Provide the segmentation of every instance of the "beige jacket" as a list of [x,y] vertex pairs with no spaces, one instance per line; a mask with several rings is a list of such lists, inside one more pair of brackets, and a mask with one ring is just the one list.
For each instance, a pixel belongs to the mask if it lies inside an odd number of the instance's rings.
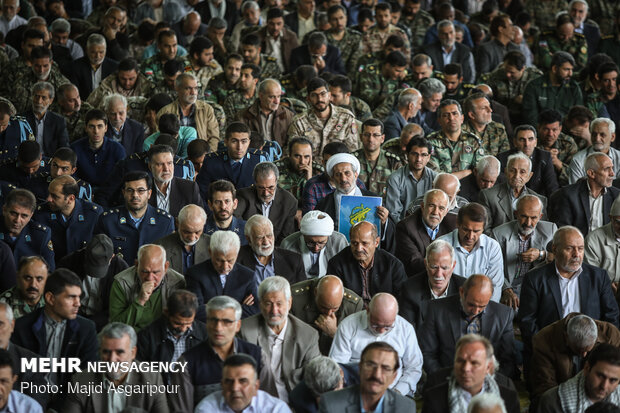
[[[199,139],[206,140],[209,144],[210,151],[216,151],[220,139],[219,126],[212,107],[204,101],[198,100],[196,103],[195,117],[197,134]],[[175,114],[180,117],[178,98],[176,100],[162,108],[157,114],[158,120],[161,115],[170,113]]]

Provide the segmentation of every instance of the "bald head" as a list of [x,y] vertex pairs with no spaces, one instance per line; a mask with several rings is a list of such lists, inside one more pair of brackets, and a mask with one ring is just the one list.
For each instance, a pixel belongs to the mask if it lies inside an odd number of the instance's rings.
[[371,316],[383,317],[387,317],[391,319],[395,319],[399,309],[397,301],[395,297],[388,293],[378,293],[371,299],[368,310]]
[[341,279],[333,275],[326,275],[320,279],[315,288],[315,302],[320,313],[327,316],[331,315],[338,311],[342,303],[344,295],[344,288]]
[[450,199],[451,203],[454,200],[457,194],[460,189],[460,183],[457,177],[451,174],[447,173],[440,173],[436,178],[433,184],[433,189],[440,189],[446,193]]
[[187,15],[184,19],[183,24],[183,31],[187,34],[191,35],[196,34],[200,27],[201,23],[201,15],[194,11]]

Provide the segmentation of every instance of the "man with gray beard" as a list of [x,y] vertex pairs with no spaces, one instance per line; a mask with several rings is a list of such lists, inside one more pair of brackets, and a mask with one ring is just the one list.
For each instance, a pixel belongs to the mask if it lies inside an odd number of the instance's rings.
[[557,229],[556,224],[541,220],[542,214],[542,203],[539,197],[534,195],[524,195],[517,203],[517,208],[515,212],[516,219],[494,228],[491,232],[493,238],[500,244],[504,259],[504,287],[500,302],[516,309],[519,305],[519,299],[521,284],[526,273],[540,263],[544,263],[547,257],[546,247]]
[[266,278],[276,275],[281,275],[288,280],[290,284],[294,284],[298,282],[306,280],[306,276],[303,261],[300,254],[274,246],[275,238],[272,222],[266,217],[262,215],[256,214],[249,218],[245,226],[244,232],[249,244],[242,246],[239,251],[238,262],[242,265],[254,270],[254,276],[257,287]]
[[[67,388],[76,391],[68,391],[62,410],[63,412],[72,413],[96,411],[119,412],[126,409],[131,411],[140,410],[159,413],[167,413],[169,410],[164,392],[135,392],[127,393],[120,391],[123,387],[130,388],[147,385],[163,386],[163,379],[159,373],[135,371],[125,372],[117,368],[115,369],[110,366],[110,371],[99,373],[85,371],[74,374]],[[99,335],[99,357],[102,362],[111,363],[117,363],[122,362],[133,363],[137,353],[137,336],[135,331],[131,326],[118,322],[114,322],[105,326]],[[97,391],[97,386],[102,386],[103,391]],[[119,388],[119,391],[113,391],[112,388]]]
[[36,140],[39,144],[45,156],[52,156],[56,149],[69,146],[68,135],[65,119],[58,114],[48,110],[55,97],[54,87],[48,82],[38,82],[34,84],[32,91],[32,105],[30,109],[23,114],[30,125]]

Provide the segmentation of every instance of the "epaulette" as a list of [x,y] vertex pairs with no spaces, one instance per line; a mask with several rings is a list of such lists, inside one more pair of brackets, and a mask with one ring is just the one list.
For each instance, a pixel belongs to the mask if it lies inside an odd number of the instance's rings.
[[11,118],[14,120],[16,120],[20,121],[27,122],[27,120],[24,116],[20,115],[15,115]]
[[355,303],[356,303],[359,301],[359,297],[353,295],[345,291],[344,294],[344,298]]
[[400,161],[400,157],[391,152],[385,151],[384,151],[386,158],[391,158],[397,161]]
[[47,229],[47,227],[43,225],[37,223],[37,224],[32,225],[31,227],[40,231],[45,232]]
[[142,160],[146,158],[147,154],[147,152],[138,152],[131,155],[130,155],[128,159],[133,159]]
[[169,213],[164,210],[157,208],[156,210],[158,214],[163,215],[161,216],[165,216],[169,218],[173,217],[169,214]]
[[272,56],[266,56],[266,60],[269,61],[273,62],[277,62],[277,59]]
[[359,31],[355,29],[351,28],[346,28],[346,29],[350,34],[362,36],[362,33]]
[[400,145],[400,138],[398,137],[394,138],[392,138],[387,141],[383,143],[382,148],[389,148]]
[[601,40],[613,39],[616,36],[614,35],[603,35],[605,36],[601,36]]
[[310,290],[311,288],[311,284],[304,286],[297,288],[296,287],[293,291],[293,294],[301,294],[306,292]]
[[462,83],[461,86],[465,89],[472,89],[476,88],[476,85],[467,83]]
[[585,36],[583,34],[575,32],[574,35],[575,37],[585,39]]
[[253,148],[249,148],[246,157],[251,154],[252,155],[259,155],[267,156],[267,153],[263,151],[260,149]]
[[37,211],[41,211],[42,209],[42,205],[38,205],[40,206],[37,206]]
[[541,36],[553,35],[555,31],[553,30],[548,30],[550,31],[545,31],[541,33]]
[[99,208],[99,206],[95,204],[91,204],[92,209],[93,211],[97,211]]
[[217,157],[221,154],[225,153],[227,151],[213,151],[215,152],[210,152],[205,155],[205,159],[208,158],[212,158]]
[[111,214],[109,215],[117,213],[120,211],[117,209],[113,209],[115,208],[107,210],[103,214],[103,216],[105,216],[109,214]]

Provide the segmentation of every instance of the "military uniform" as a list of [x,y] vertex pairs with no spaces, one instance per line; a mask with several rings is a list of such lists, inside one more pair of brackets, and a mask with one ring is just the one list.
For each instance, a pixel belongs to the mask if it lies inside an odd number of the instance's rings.
[[327,143],[338,141],[344,142],[351,151],[358,149],[360,145],[357,126],[354,115],[346,109],[330,104],[331,110],[331,115],[325,124],[319,120],[312,109],[309,109],[305,112],[294,117],[288,131],[288,136],[301,136],[305,137],[311,141],[313,145],[313,158],[320,162],[323,149]]
[[21,143],[26,140],[34,140],[35,138],[31,128],[26,119],[21,116],[10,116],[8,127],[4,131],[0,133],[0,160],[3,160],[11,158],[16,158],[18,153],[18,148]]
[[258,97],[258,87],[256,87],[254,94],[250,99],[246,98],[241,90],[237,90],[228,95],[223,103],[223,107],[225,115],[227,119],[234,120],[236,114],[240,112],[254,103]]
[[[590,18],[598,24],[602,35],[611,35],[614,31],[614,24],[615,16],[619,6],[617,2],[612,2],[608,0],[588,0],[588,9]],[[603,52],[601,49],[599,52]]]
[[51,238],[51,232],[50,228],[31,220],[26,224],[18,236],[14,239],[11,238],[5,225],[4,218],[0,216],[0,239],[6,243],[11,247],[16,264],[22,257],[35,255],[42,256],[48,264],[51,273],[55,268],[54,250]]
[[572,55],[575,60],[574,72],[579,72],[586,66],[588,59],[588,51],[586,39],[582,34],[577,33],[569,40],[565,42],[560,42],[555,31],[551,31],[543,32],[534,43],[533,52],[535,59],[535,64],[543,70],[547,71],[551,69],[551,63],[553,54],[558,51],[565,51]]
[[477,132],[476,130],[469,120],[462,124],[462,130],[475,135],[481,140],[483,149],[484,149],[485,153],[496,156],[500,153],[510,149],[510,145],[505,126],[497,122],[492,121],[487,125],[482,133]]
[[31,70],[31,68],[23,56],[19,56],[16,60],[10,60],[6,65],[2,66],[2,70],[3,80],[0,84],[0,95],[7,97],[12,96],[14,90],[13,86],[16,82],[17,78],[21,76],[26,72]]
[[215,232],[224,230],[233,232],[239,236],[241,246],[248,244],[247,239],[245,236],[244,230],[246,222],[245,220],[233,216],[230,226],[226,229],[222,229],[217,226],[213,217],[213,215],[210,215],[207,220],[204,227],[204,234],[211,236]]
[[390,153],[398,157],[403,165],[408,164],[407,156],[401,149],[400,137],[396,137],[384,142],[382,146],[382,149],[389,153]]
[[227,96],[235,90],[237,89],[236,85],[232,86],[228,85],[224,72],[212,78],[208,86],[204,92],[204,97],[209,103],[214,102],[222,104]]
[[220,74],[224,74],[223,69],[219,63],[213,58],[206,66],[202,67],[197,71],[196,76],[198,80],[199,96],[203,96],[208,87],[209,83],[211,79]]
[[[568,185],[568,168],[573,157],[579,150],[577,145],[573,138],[561,132],[556,142],[552,145],[551,149],[558,149],[558,158],[562,163],[562,170],[558,173],[557,169],[554,168],[556,172],[560,186]],[[539,144],[539,149],[548,150]]]
[[166,94],[170,99],[175,100],[177,97],[177,93],[175,89],[171,88],[167,85],[165,80],[161,80],[160,82],[156,83],[151,92],[151,96],[153,96],[157,94]]
[[300,114],[306,111],[308,107],[307,103],[298,99],[291,97],[283,96],[281,99],[280,104],[286,107],[292,111],[296,114]]
[[148,205],[145,213],[137,229],[136,228],[129,212],[125,206],[120,207],[108,210],[100,216],[92,234],[105,234],[109,236],[113,243],[115,254],[121,257],[128,263],[133,263],[137,258],[137,254],[139,247],[145,244],[151,243],[175,231],[174,218],[163,210]]
[[416,50],[422,47],[425,34],[429,28],[435,24],[435,20],[430,13],[422,9],[420,9],[413,17],[412,19],[408,19],[403,13],[401,16],[400,22],[408,26],[411,31],[411,41],[413,49]]
[[560,112],[564,117],[568,112],[572,106],[583,104],[583,99],[581,91],[577,83],[572,79],[567,83],[565,83],[560,86],[553,86],[548,75],[544,75],[534,79],[527,84],[523,96],[522,111],[525,121],[532,126],[536,126],[538,121],[538,114],[545,109],[554,109]]
[[493,89],[493,99],[504,105],[508,108],[511,119],[515,118],[519,119],[521,114],[522,104],[515,101],[516,98],[523,95],[526,86],[529,81],[542,75],[542,71],[534,67],[529,67],[524,70],[522,77],[518,81],[510,82],[506,77],[506,73],[502,64],[489,74],[482,75],[480,82],[488,84]]
[[408,60],[411,55],[411,48],[409,40],[404,30],[394,25],[390,24],[386,31],[382,32],[376,25],[371,27],[363,34],[362,43],[362,53],[377,52],[383,50],[385,42],[390,35],[397,34],[401,36],[405,43],[405,51],[404,55]]
[[466,83],[460,83],[452,94],[445,93],[442,99],[453,99],[457,101],[462,105],[464,100],[471,94],[471,92],[476,86],[472,84]]
[[11,307],[13,314],[15,320],[38,309],[43,307],[46,303],[42,295],[39,302],[32,306],[28,305],[19,292],[16,286],[14,286],[0,295],[0,302],[3,302],[7,304]]
[[[224,137],[227,124],[227,119],[230,119],[226,115],[223,106],[217,103],[208,101],[209,104],[212,108],[214,112],[214,116],[216,117],[218,124],[220,135],[222,137]],[[235,118],[231,118],[231,122],[232,120]]]
[[588,94],[584,104],[591,112],[594,117],[598,117],[599,111],[604,108],[605,103],[602,99],[600,91],[596,91]]
[[70,217],[64,220],[61,211],[52,211],[48,203],[38,206],[33,218],[36,221],[49,227],[52,231],[52,241],[56,249],[55,253],[57,261],[69,254],[85,246],[92,239],[94,227],[97,223],[99,215],[103,214],[103,210],[99,205],[80,199],[75,199],[75,207]]
[[369,105],[361,99],[354,96],[350,96],[350,105],[341,106],[351,111],[355,115],[356,119],[362,122],[372,117],[372,113]]
[[[37,173],[32,176],[29,183],[23,188],[29,189],[37,197],[40,202],[47,200],[49,185],[53,179],[51,176],[49,171],[40,169]],[[78,198],[91,202],[92,202],[92,186],[87,182],[72,175],[78,185],[79,189]],[[46,168],[49,166],[47,163]]]
[[[103,108],[103,104],[105,97],[114,94],[120,94],[126,97],[129,105],[130,100],[140,97],[151,96],[154,85],[142,73],[138,73],[137,79],[133,89],[127,91],[118,84],[117,77],[117,71],[104,79],[102,81],[98,87],[91,93],[87,100],[87,102],[96,108]],[[128,116],[135,120],[135,117],[128,114]]]
[[368,190],[384,197],[387,186],[387,180],[393,172],[402,166],[399,157],[383,150],[381,150],[379,156],[374,165],[367,159],[363,149],[360,149],[352,153],[360,161],[360,170],[358,178],[363,182]]
[[0,205],[3,205],[4,203],[5,198],[11,190],[18,188],[16,186],[10,183],[2,181],[0,181]]
[[374,118],[383,120],[387,118],[391,114],[393,110],[397,108],[397,101],[400,94],[405,88],[401,87],[394,91],[383,100],[384,101],[371,112]]
[[458,141],[453,142],[443,135],[441,130],[430,134],[427,138],[433,149],[428,166],[436,171],[451,173],[474,168],[479,160],[485,153],[481,142],[476,135],[462,131]]
[[[292,298],[291,314],[299,318],[306,323],[319,331],[319,348],[322,354],[326,356],[329,354],[333,338],[322,332],[314,323],[321,313],[316,305],[315,290],[320,278],[314,278],[296,283],[291,286]],[[342,303],[338,310],[335,314],[338,325],[345,318],[352,314],[363,310],[363,301],[356,293],[349,289],[344,288],[344,294]]]
[[62,115],[65,120],[66,125],[70,143],[82,138],[86,137],[85,124],[85,117],[87,112],[94,108],[90,104],[86,102],[82,102],[80,110],[69,115],[64,114],[60,109],[60,107],[51,110],[56,112]]
[[620,34],[615,32],[613,35],[602,36],[599,45],[599,53],[603,53],[608,55],[613,60],[616,65],[620,65]]
[[[158,53],[150,57],[143,62],[142,67],[142,71],[149,80],[155,84],[160,84],[164,80],[163,65],[160,54]],[[193,72],[191,62],[185,57],[180,57],[178,56],[174,59],[181,61],[185,67],[184,72]]]
[[45,202],[48,195],[48,186],[43,187],[37,184],[41,177],[45,172],[46,162],[42,159],[40,162],[38,170],[31,174],[27,173],[19,167],[19,161],[15,158],[9,158],[0,162],[0,180],[11,183],[20,188],[28,189],[34,194],[37,199],[37,202]]
[[396,90],[410,87],[399,80],[389,80],[384,77],[380,66],[370,65],[360,74],[357,95],[362,99],[369,104],[372,109],[377,108],[389,95],[393,94]]
[[269,56],[265,54],[260,54],[260,63],[259,68],[260,66],[261,72],[260,79],[263,80],[268,78],[279,79],[282,74],[280,67],[278,66],[277,59],[273,57]]
[[[18,113],[23,113],[32,108],[32,89],[34,84],[41,81],[33,72],[32,68],[28,68],[28,70],[20,76],[19,75],[13,84],[12,91],[9,95],[12,102],[15,106]],[[59,87],[64,84],[70,83],[68,79],[60,73],[58,67],[52,65],[52,67],[48,79],[45,81],[49,83],[54,87],[54,90],[58,90]]]
[[328,43],[338,48],[341,53],[341,58],[347,73],[350,74],[354,73],[357,68],[357,62],[361,54],[362,47],[361,49],[362,34],[356,30],[350,28],[346,28],[343,38],[339,40],[334,39],[333,34],[329,31],[325,33]]
[[550,28],[555,27],[556,15],[559,11],[568,10],[568,2],[565,0],[526,0],[524,9],[528,11],[532,17],[534,24],[541,31],[550,29]]
[[[292,168],[290,157],[285,157],[275,162],[275,164],[278,168],[279,172],[278,185],[283,189],[288,191],[300,202],[304,186],[307,181],[306,176],[297,172]],[[312,164],[312,177],[324,172],[323,166],[317,162],[313,161]]]

